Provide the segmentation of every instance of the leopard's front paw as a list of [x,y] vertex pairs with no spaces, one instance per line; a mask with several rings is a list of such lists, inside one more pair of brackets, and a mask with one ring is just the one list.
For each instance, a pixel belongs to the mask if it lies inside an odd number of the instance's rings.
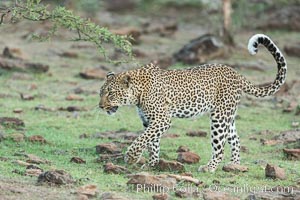
[[138,163],[141,157],[141,153],[134,152],[130,151],[130,148],[126,153],[124,157],[124,161],[128,164],[131,164]]
[[209,165],[203,165],[205,166],[201,166],[198,168],[198,172],[205,172],[203,173],[210,172],[215,172],[216,169],[208,166]]

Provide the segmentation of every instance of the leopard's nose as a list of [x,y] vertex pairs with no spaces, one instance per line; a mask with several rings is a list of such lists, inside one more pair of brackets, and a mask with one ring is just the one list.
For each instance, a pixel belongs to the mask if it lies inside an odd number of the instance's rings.
[[99,104],[99,108],[102,109],[105,107],[101,104]]

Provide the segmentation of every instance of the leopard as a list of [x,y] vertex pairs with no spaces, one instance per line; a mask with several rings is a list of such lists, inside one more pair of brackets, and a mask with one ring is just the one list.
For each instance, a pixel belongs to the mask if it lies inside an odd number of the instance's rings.
[[212,153],[211,158],[206,165],[199,167],[198,171],[203,172],[214,172],[224,157],[224,148],[226,141],[229,143],[231,155],[230,163],[235,164],[240,164],[240,148],[241,146],[235,123],[237,114],[237,109],[241,98],[244,93],[258,97],[265,97],[275,94],[285,82],[287,71],[287,63],[285,58],[279,49],[267,35],[261,34],[255,34],[248,40],[248,50],[251,55],[255,55],[258,51],[258,45],[263,46],[268,50],[275,60],[277,65],[277,73],[274,81],[266,85],[256,85],[247,79],[230,66],[225,64],[203,64],[199,66],[177,69],[162,69],[157,65],[152,63],[141,66],[141,67],[118,73],[107,72],[106,79],[100,89],[100,96],[99,107],[110,115],[115,113],[120,106],[131,105],[135,106],[142,122],[144,130],[131,144],[126,151],[124,158],[125,162],[129,164],[134,164],[139,161],[144,151],[147,150],[149,154],[147,166],[152,167],[156,166],[159,162],[160,145],[161,137],[170,127],[172,118],[188,118],[202,115],[208,113],[210,120],[210,134]]

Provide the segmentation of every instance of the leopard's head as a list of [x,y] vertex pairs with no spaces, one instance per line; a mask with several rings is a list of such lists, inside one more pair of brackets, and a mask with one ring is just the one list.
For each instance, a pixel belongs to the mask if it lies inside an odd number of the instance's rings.
[[131,79],[129,75],[125,74],[117,74],[117,75],[110,71],[107,75],[106,80],[102,87],[100,89],[100,98],[99,107],[105,111],[109,114],[112,114],[116,112],[119,106],[131,104],[130,100],[132,99],[132,94],[130,84],[131,86]]

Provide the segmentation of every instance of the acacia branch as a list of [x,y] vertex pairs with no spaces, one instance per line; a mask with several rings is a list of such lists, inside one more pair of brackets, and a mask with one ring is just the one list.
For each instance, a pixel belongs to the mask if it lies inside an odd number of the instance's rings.
[[58,28],[65,28],[71,31],[76,32],[78,37],[74,40],[79,41],[86,41],[94,43],[107,60],[110,60],[106,56],[106,52],[103,44],[105,43],[112,44],[112,46],[120,50],[132,59],[132,46],[129,41],[130,37],[126,36],[122,36],[116,35],[110,32],[107,28],[94,24],[90,20],[82,18],[73,14],[72,11],[66,9],[66,8],[58,6],[52,10],[48,10],[47,6],[40,3],[40,0],[28,0],[24,3],[20,4],[16,2],[12,7],[0,9],[4,11],[2,12],[0,11],[1,16],[0,21],[0,25],[3,24],[4,19],[9,11],[11,14],[9,21],[12,23],[19,21],[23,19],[31,21],[49,21],[53,24],[46,37],[36,36],[36,38],[41,40],[45,40],[49,39],[56,34]]

